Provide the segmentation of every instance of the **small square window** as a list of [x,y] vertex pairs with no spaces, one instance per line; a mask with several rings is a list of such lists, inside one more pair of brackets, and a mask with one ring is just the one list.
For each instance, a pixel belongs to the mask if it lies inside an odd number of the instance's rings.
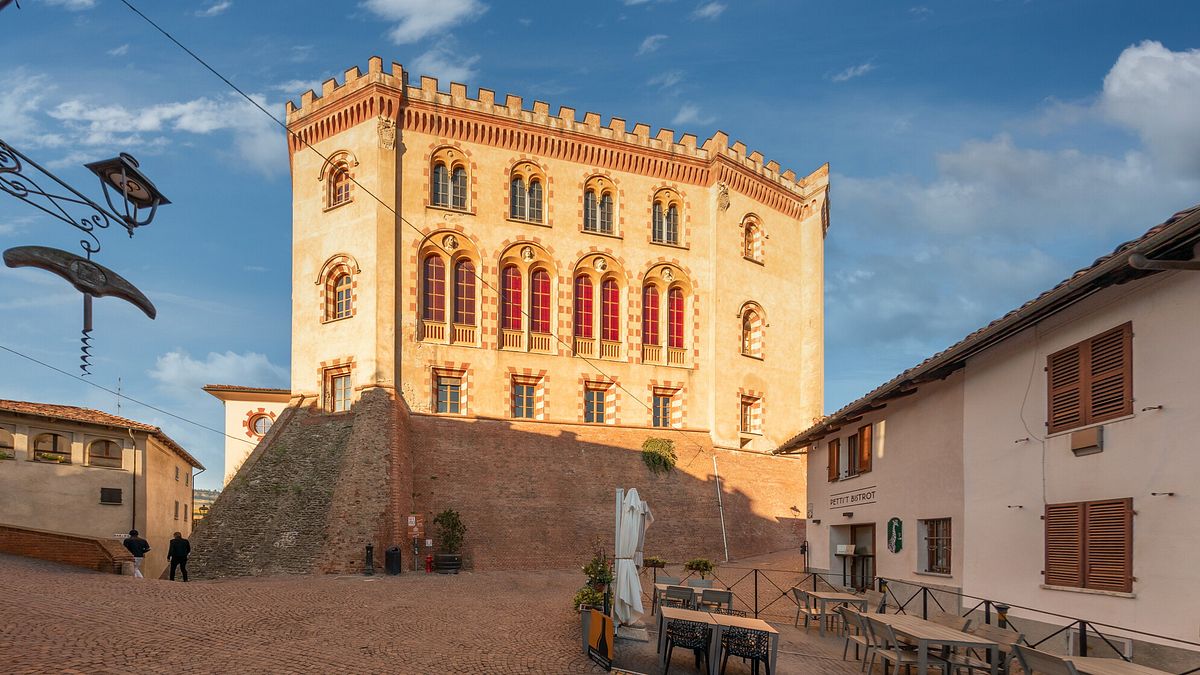
[[952,540],[951,519],[947,518],[920,520],[920,534],[923,544],[919,550],[921,571],[938,574],[951,574],[951,564]]
[[337,413],[350,411],[352,397],[351,374],[348,365],[326,370],[324,375],[325,385],[325,403],[327,411]]
[[742,434],[761,434],[760,415],[760,399],[755,397],[743,396],[740,403],[739,429]]
[[535,404],[536,386],[532,383],[514,381],[512,385],[512,417],[517,418],[532,419],[535,415]]
[[596,386],[588,386],[585,390],[585,422],[602,424],[606,422],[606,407],[607,389]]
[[179,521],[180,515],[179,516],[180,509],[180,502],[175,500],[174,505],[174,519]]
[[437,413],[454,414],[460,414],[462,410],[461,392],[462,378],[454,376],[436,376],[436,409]]
[[122,489],[118,488],[100,488],[100,504],[122,504]]

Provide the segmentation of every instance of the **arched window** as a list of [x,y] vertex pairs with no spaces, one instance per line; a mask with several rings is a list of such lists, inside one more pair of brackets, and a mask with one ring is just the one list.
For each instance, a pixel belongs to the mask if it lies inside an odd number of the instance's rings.
[[510,218],[523,220],[527,219],[527,193],[524,181],[520,178],[514,178],[510,184]]
[[118,444],[110,440],[97,440],[90,444],[88,450],[88,464],[91,466],[97,466],[119,468],[122,466],[122,449]]
[[350,175],[348,169],[344,166],[339,166],[333,169],[328,185],[329,189],[328,202],[327,206],[330,208],[350,202],[351,186]]
[[684,293],[679,287],[672,287],[668,293],[668,348],[684,348]]
[[584,197],[584,220],[583,227],[585,231],[594,232],[599,232],[599,223],[596,194],[594,190],[586,190]]
[[467,171],[461,166],[456,166],[452,172],[451,189],[451,200],[453,208],[458,209],[466,209],[467,205]]
[[70,443],[64,436],[47,432],[36,437],[33,444],[34,458],[39,460],[63,463],[69,463],[71,454]]
[[599,231],[605,234],[614,234],[613,208],[613,199],[610,193],[606,193],[600,198],[599,211]]
[[674,245],[680,245],[679,227],[681,200],[677,193],[667,187],[655,193],[652,210],[652,242]]
[[747,223],[745,227],[744,236],[744,249],[743,254],[745,258],[752,260],[758,260],[758,227],[753,223]]
[[617,282],[611,278],[603,280],[601,287],[601,311],[601,339],[605,341],[614,342],[620,341],[619,290]]
[[580,338],[591,338],[593,334],[593,320],[594,314],[593,303],[594,287],[590,277],[581,274],[575,279],[574,298],[574,336]]
[[760,313],[751,307],[743,309],[741,331],[741,353],[748,356],[761,358],[762,350],[762,329],[763,323]]
[[522,326],[522,282],[520,270],[514,265],[508,265],[502,272],[502,330],[521,330]]
[[476,277],[473,263],[467,259],[463,259],[456,262],[455,269],[454,310],[453,323],[461,325],[474,326],[476,317]]
[[528,220],[534,222],[541,222],[543,212],[542,183],[535,179],[530,182],[528,190]]
[[443,322],[445,318],[446,294],[446,280],[445,263],[439,255],[430,255],[425,258],[423,269],[424,282],[423,287],[423,294],[424,320],[434,322]]
[[531,314],[530,329],[533,334],[551,334],[551,307],[550,274],[545,270],[540,268],[533,271],[531,278]]
[[643,290],[642,315],[642,344],[655,345],[660,345],[660,333],[659,329],[660,319],[660,294],[658,288],[652,285],[646,285]]
[[352,277],[348,272],[335,276],[331,284],[332,288],[333,304],[329,319],[340,319],[352,316],[353,310],[353,292]]
[[450,193],[451,192],[449,171],[447,167],[444,163],[434,164],[432,182],[432,203],[436,206],[449,207],[451,202]]

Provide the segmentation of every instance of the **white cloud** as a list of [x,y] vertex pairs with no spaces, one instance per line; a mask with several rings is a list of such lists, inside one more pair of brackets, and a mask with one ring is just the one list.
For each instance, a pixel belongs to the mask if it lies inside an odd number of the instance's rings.
[[518,22],[522,25],[527,27],[533,24],[533,19],[526,17],[518,18]]
[[201,398],[206,395],[200,389],[206,384],[242,384],[250,386],[287,386],[289,374],[286,368],[271,363],[267,356],[254,352],[236,353],[232,351],[210,353],[202,360],[194,359],[184,350],[179,349],[160,355],[156,360],[155,365],[147,374],[163,393],[181,400]]
[[1200,178],[1200,99],[1200,50],[1174,52],[1155,41],[1145,41],[1123,51],[1105,78],[1099,106],[1108,118],[1135,131],[1150,151],[1170,169]]
[[712,123],[713,117],[703,115],[701,109],[696,105],[692,103],[685,103],[672,120],[672,124],[677,126],[690,125],[702,125]]
[[641,43],[637,51],[637,55],[642,55],[656,51],[669,36],[665,34],[653,34],[645,38]]
[[243,267],[243,270],[248,272],[263,273],[270,271],[267,267],[256,265],[248,265]]
[[909,8],[909,13],[920,19],[923,19],[934,13],[932,9],[927,6],[922,5]]
[[647,81],[647,85],[668,89],[673,88],[678,85],[683,81],[684,75],[683,71],[675,70],[671,70],[660,74],[651,78]]
[[118,56],[123,56],[127,54],[131,46],[127,43],[107,51],[106,53],[111,56],[117,57]]
[[298,96],[309,90],[320,93],[322,86],[322,80],[308,80],[294,79],[285,81],[271,87],[272,90],[283,92],[286,96]]
[[434,77],[444,82],[449,81],[464,83],[472,79],[477,72],[475,65],[480,61],[480,55],[464,56],[446,46],[442,45],[433,48],[420,55],[413,61],[412,65],[415,72]]
[[399,22],[390,30],[389,37],[398,44],[406,44],[415,42],[425,37],[444,32],[465,21],[477,19],[487,10],[487,6],[476,0],[438,0],[434,3],[427,0],[366,0],[362,5],[385,20]]
[[232,0],[219,0],[205,9],[196,11],[194,16],[205,18],[215,17],[227,11],[233,4]]
[[690,16],[694,19],[705,20],[712,20],[717,18],[727,9],[727,5],[720,2],[706,2],[695,9]]
[[833,82],[844,82],[859,77],[868,73],[875,69],[874,63],[865,63],[849,67],[842,71],[833,75],[831,78]]
[[60,6],[69,11],[80,11],[93,8],[96,4],[96,0],[45,0],[46,4],[53,6]]

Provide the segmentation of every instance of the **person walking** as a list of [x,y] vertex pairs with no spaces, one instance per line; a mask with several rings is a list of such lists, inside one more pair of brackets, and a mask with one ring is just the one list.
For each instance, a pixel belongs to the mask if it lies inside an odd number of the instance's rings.
[[145,554],[150,550],[150,546],[146,540],[140,537],[138,531],[136,529],[129,531],[129,536],[125,539],[123,543],[126,549],[133,555],[134,573],[134,578],[144,578],[141,569]]
[[181,532],[175,532],[173,538],[170,543],[168,553],[168,560],[170,564],[170,580],[174,581],[177,567],[182,571],[182,582],[188,582],[187,559],[190,553],[190,544],[188,540],[182,537]]

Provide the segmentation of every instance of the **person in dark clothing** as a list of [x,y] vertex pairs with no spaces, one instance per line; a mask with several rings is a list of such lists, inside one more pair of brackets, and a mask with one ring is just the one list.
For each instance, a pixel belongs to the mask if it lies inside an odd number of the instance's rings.
[[182,582],[188,582],[187,559],[190,553],[190,544],[188,540],[182,537],[181,532],[175,532],[173,538],[170,543],[168,553],[168,560],[170,564],[170,580],[174,581],[177,566],[182,572]]
[[146,540],[140,537],[137,529],[129,531],[129,535],[123,542],[126,549],[133,555],[134,565],[134,578],[144,578],[141,569],[145,554],[150,550],[150,546]]

